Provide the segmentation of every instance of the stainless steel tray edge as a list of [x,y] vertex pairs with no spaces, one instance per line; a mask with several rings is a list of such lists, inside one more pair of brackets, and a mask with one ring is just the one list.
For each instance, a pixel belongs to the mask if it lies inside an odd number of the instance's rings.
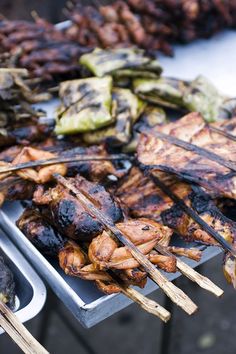
[[[23,323],[31,319],[37,315],[42,309],[45,303],[46,299],[46,288],[43,282],[16,247],[9,239],[4,233],[1,233],[0,242],[0,247],[20,270],[32,288],[33,294],[31,301],[27,305],[20,309],[15,312],[20,321]],[[0,330],[0,334],[4,332],[1,328]]]

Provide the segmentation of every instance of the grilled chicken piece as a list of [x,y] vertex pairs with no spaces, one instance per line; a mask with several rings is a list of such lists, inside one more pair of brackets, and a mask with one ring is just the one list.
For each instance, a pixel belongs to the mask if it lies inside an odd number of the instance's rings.
[[[65,164],[57,164],[49,166],[40,167],[36,169],[30,168],[19,170],[15,173],[20,177],[24,179],[38,183],[45,183],[51,180],[54,173],[59,173],[65,175],[67,171]],[[24,163],[31,161],[50,159],[56,157],[56,155],[50,152],[29,147],[24,147],[18,155],[13,159],[12,164],[13,165]],[[0,175],[0,180],[4,179],[8,173]],[[0,163],[3,165],[5,163]]]
[[[174,257],[168,257],[160,255],[156,252],[152,250],[160,240],[164,238],[170,238],[172,233],[171,230],[164,226],[162,226],[156,222],[144,218],[142,219],[132,220],[127,220],[121,223],[117,223],[116,225],[120,231],[126,235],[151,262],[167,272],[176,272],[176,262]],[[110,236],[108,232],[103,231],[103,233],[93,239],[89,247],[88,255],[91,262],[99,269],[119,269],[121,270],[137,268],[139,264],[132,256],[126,247],[122,247]]]
[[[143,217],[150,218],[156,220],[161,220],[160,216],[162,211],[169,209],[173,205],[173,201],[160,190],[149,177],[145,177],[141,170],[133,166],[128,175],[122,180],[118,187],[116,191],[116,195],[124,205],[128,207],[129,213],[132,217]],[[175,177],[167,174],[162,174],[162,180],[164,179],[173,192],[183,199],[188,196],[191,191],[191,187],[188,184],[179,182]]]
[[[179,206],[174,204],[154,183],[150,178],[143,176],[142,172],[136,168],[133,168],[127,177],[117,190],[116,194],[123,204],[128,208],[130,215],[138,217],[146,217],[163,222],[164,224],[173,229],[187,241],[199,241],[208,244],[216,244],[216,241],[200,228],[189,216],[185,214]],[[162,180],[170,189],[174,193],[186,203],[190,207],[194,209],[199,215],[228,241],[232,243],[236,236],[236,224],[222,214],[208,194],[207,194],[199,187],[192,187],[186,183],[177,181],[174,176],[170,177],[162,173]]]
[[[86,178],[92,181],[97,182],[103,181],[108,175],[113,175],[119,178],[124,175],[124,171],[119,170],[115,167],[111,161],[107,161],[95,161],[81,162],[71,163],[67,164],[68,168],[68,176],[75,176],[76,174],[80,174]],[[73,149],[68,150],[68,152],[63,152],[62,154],[63,156],[72,155],[78,155],[78,154],[91,156],[92,155],[100,156],[105,157],[109,156],[103,144],[99,145],[96,145],[88,147],[77,147]]]
[[[141,134],[138,147],[138,157],[140,162],[144,165],[154,165],[156,169],[174,174],[183,179],[197,183],[207,189],[207,191],[216,197],[223,197],[236,198],[236,173],[214,161],[205,158],[194,152],[188,151],[171,144],[156,137],[151,134]],[[236,161],[236,146],[234,142],[223,136],[213,132],[205,125],[201,116],[195,112],[184,117],[177,122],[168,124],[157,129],[162,132],[199,146],[215,153],[220,156],[232,161]]]
[[[89,240],[98,234],[103,230],[103,227],[98,220],[90,216],[80,203],[77,198],[72,195],[67,189],[60,185],[44,190],[43,186],[39,186],[34,195],[34,202],[38,205],[40,205],[45,216],[51,219],[55,225],[57,225],[60,232],[64,235],[69,238],[81,240]],[[88,193],[97,205],[98,208],[115,222],[119,221],[122,217],[122,213],[117,204],[106,190],[101,185],[87,181],[86,179],[80,176],[75,177],[69,180],[78,188]]]

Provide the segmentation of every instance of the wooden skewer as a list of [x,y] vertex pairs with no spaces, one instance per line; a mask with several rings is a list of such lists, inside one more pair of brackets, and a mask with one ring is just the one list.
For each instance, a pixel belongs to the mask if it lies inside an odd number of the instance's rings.
[[221,165],[228,168],[233,171],[236,171],[236,164],[206,149],[182,140],[177,138],[173,136],[149,129],[145,128],[140,128],[140,132],[147,135],[150,134],[160,139],[168,142],[173,145],[175,145],[184,149],[185,150],[190,151],[204,157]]
[[170,318],[171,316],[170,312],[153,300],[150,299],[145,296],[133,288],[129,287],[131,286],[126,286],[122,280],[111,270],[108,271],[109,276],[111,276],[113,280],[118,286],[123,294],[138,304],[146,311],[158,317],[163,321],[166,323]]
[[0,324],[2,327],[10,336],[23,351],[27,354],[50,354],[46,350],[31,334],[19,320],[11,310],[2,302],[0,302]]
[[193,314],[197,309],[196,305],[182,290],[177,287],[166,278],[138,249],[115,225],[110,219],[102,213],[100,211],[91,201],[91,197],[84,191],[78,189],[74,185],[59,174],[54,174],[54,178],[62,185],[73,193],[77,198],[88,213],[99,220],[103,225],[106,229],[110,230],[119,241],[127,247],[130,252],[140,265],[142,265],[151,278],[166,294],[175,303],[179,306],[185,311],[189,314]]
[[[212,293],[216,296],[219,297],[223,295],[224,291],[215,284],[209,279],[205,277],[199,273],[177,257],[174,256],[176,259],[176,265],[178,270],[187,277],[194,282],[196,282],[199,286],[208,291]],[[170,252],[164,247],[158,244],[154,248],[160,253],[167,256],[173,256],[174,255]]]
[[235,257],[236,257],[236,250],[233,245],[229,244],[222,236],[209,225],[192,209],[187,206],[184,201],[177,196],[177,195],[170,191],[170,190],[159,178],[154,175],[149,171],[148,172],[148,173],[151,178],[156,185],[171,199],[183,209],[185,213],[193,219],[197,224],[201,226],[204,231],[205,231],[215,239],[224,249],[228,251]]
[[22,74],[26,76],[28,75],[28,70],[23,68],[0,68],[0,72],[13,73],[18,73]]
[[236,136],[233,135],[225,131],[211,125],[208,125],[208,126],[210,130],[226,137],[230,140],[235,141],[236,143]]
[[69,156],[61,157],[57,157],[49,159],[43,160],[29,161],[29,162],[12,165],[5,166],[0,168],[0,174],[5,174],[3,173],[17,171],[23,169],[35,167],[40,166],[47,166],[62,163],[78,162],[91,161],[98,161],[129,160],[133,158],[133,157],[123,154],[113,154],[115,155],[104,156],[92,155],[88,156],[84,155]]

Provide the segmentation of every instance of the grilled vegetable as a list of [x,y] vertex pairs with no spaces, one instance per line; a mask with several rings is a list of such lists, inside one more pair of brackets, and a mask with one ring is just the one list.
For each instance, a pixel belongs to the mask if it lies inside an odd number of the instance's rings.
[[202,76],[198,76],[195,80],[192,81],[184,94],[183,99],[185,108],[190,111],[196,111],[202,114],[206,121],[211,122],[217,121],[219,116],[220,108],[223,104],[225,97],[221,95],[215,87],[209,80]]
[[142,99],[146,100],[152,103],[161,105],[167,107],[173,108],[175,109],[184,108],[183,96],[188,84],[188,83],[183,81],[171,78],[161,78],[157,80],[138,79],[134,80],[133,84],[134,92],[139,95]]
[[7,304],[12,308],[14,306],[15,296],[15,285],[12,272],[11,271],[5,263],[3,258],[4,257],[0,256],[0,301],[1,301]]
[[81,56],[80,60],[80,64],[84,65],[88,69],[95,75],[99,77],[109,74],[113,76],[124,77],[139,77],[158,78],[162,70],[161,66],[157,60],[153,60],[150,56],[145,55],[143,50],[138,49],[134,48],[129,49],[125,48],[120,49],[106,50],[96,49],[91,53]]
[[130,139],[131,135],[131,130],[133,125],[138,118],[145,105],[141,100],[128,89],[120,89],[116,88],[118,89],[113,89],[112,96],[113,115],[116,119],[115,123],[111,126],[107,128],[102,129],[96,132],[84,134],[83,138],[86,143],[93,144],[99,143],[107,139],[112,145],[122,145],[128,143]]
[[59,95],[62,101],[61,105],[58,109],[58,114],[56,128],[55,127],[56,134],[72,134],[91,131],[98,129],[111,123],[113,120],[111,113],[111,98],[112,79],[109,75],[103,78],[92,78],[75,80],[63,82],[60,86]]
[[138,79],[134,81],[133,85],[135,93],[139,95],[143,99],[155,104],[159,104],[166,107],[177,109],[182,109],[193,112],[196,111],[202,114],[206,121],[211,122],[218,120],[219,116],[222,116],[221,112],[224,107],[224,102],[226,98],[218,92],[218,91],[211,82],[203,76],[199,76],[194,80],[189,82],[171,78],[162,78],[155,80]]

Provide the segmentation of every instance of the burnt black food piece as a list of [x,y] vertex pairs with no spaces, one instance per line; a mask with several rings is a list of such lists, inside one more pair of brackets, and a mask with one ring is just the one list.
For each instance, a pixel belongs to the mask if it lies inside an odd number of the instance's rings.
[[15,284],[13,275],[11,271],[7,265],[6,265],[2,256],[0,256],[0,301],[4,302],[4,303],[8,304],[9,307],[12,308],[14,307],[15,299]]
[[[72,239],[89,241],[103,230],[103,226],[97,219],[92,217],[83,207],[77,198],[70,193],[67,189],[60,185],[58,185],[45,191],[42,187],[39,187],[34,194],[34,201],[38,206],[43,215],[49,222],[55,226],[60,233],[67,237]],[[87,193],[99,209],[115,223],[122,219],[122,212],[120,208],[104,187],[96,183],[93,183],[80,176],[69,179],[77,188]]]
[[27,208],[16,223],[19,228],[30,241],[34,244],[36,248],[40,250],[43,254],[51,256],[57,256],[58,252],[64,247],[65,241],[62,237],[42,216],[39,211],[31,208]]

